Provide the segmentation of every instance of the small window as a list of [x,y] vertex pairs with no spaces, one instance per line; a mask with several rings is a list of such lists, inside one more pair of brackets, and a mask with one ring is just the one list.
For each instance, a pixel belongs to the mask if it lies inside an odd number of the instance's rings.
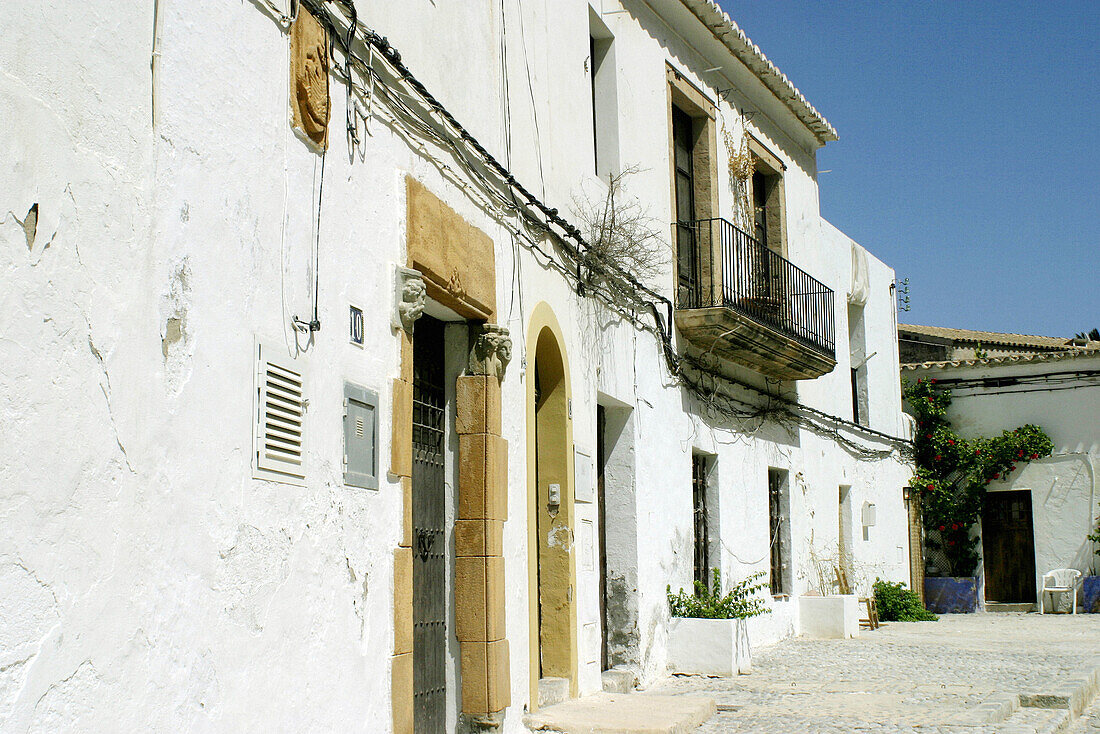
[[751,192],[753,236],[761,246],[783,257],[787,257],[787,244],[784,176],[785,166],[780,159],[754,137],[749,137],[749,147],[755,162],[755,170],[751,178]]
[[853,409],[853,421],[859,424],[863,424],[864,420],[861,414],[860,405],[861,382],[858,368],[851,368],[851,386]]
[[377,410],[378,402],[377,393],[349,383],[344,384],[344,485],[370,489],[378,489],[378,448],[377,444],[378,424]]
[[677,229],[677,262],[678,286],[682,294],[680,299],[682,305],[697,306],[695,297],[698,277],[698,259],[696,231],[697,225],[694,198],[695,193],[694,164],[694,141],[693,124],[691,118],[679,108],[673,107],[672,111],[675,208],[675,218]]
[[788,471],[769,467],[768,474],[770,568],[770,583],[771,593],[775,596],[791,594],[791,583],[789,562],[790,532],[789,524],[790,506],[788,483]]
[[692,459],[693,519],[694,551],[694,580],[705,588],[710,589],[710,538],[707,501],[708,487],[708,464],[707,457],[701,454],[693,454]]
[[607,181],[619,172],[617,84],[614,37],[604,23],[590,8],[589,51],[588,69],[590,78],[593,131],[593,163],[595,174]]
[[863,306],[849,304],[847,310],[848,316],[849,349],[850,361],[853,422],[869,427],[868,363],[874,354],[868,355],[866,341],[865,310]]
[[306,407],[305,366],[300,360],[290,358],[284,349],[258,343],[256,381],[257,409],[254,443],[255,458],[254,477],[298,484],[304,483],[304,435]]
[[676,275],[676,299],[679,308],[696,308],[712,305],[716,296],[715,288],[721,278],[720,264],[721,240],[711,221],[718,210],[718,178],[716,136],[716,109],[712,100],[692,84],[676,68],[666,66],[670,105],[669,114],[669,156],[672,191],[672,221],[675,229],[674,260]]

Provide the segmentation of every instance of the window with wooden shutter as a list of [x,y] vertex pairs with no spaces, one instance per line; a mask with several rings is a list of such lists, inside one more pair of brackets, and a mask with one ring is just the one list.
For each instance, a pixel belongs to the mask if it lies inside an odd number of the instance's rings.
[[306,407],[305,376],[304,364],[287,356],[285,348],[257,344],[257,381],[256,385],[257,407],[254,477],[298,484],[304,483],[304,434]]

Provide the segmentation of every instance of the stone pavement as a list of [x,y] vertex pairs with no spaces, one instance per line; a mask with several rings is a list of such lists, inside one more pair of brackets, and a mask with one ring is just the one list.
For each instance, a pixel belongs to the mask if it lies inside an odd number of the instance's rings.
[[863,630],[856,640],[791,639],[754,652],[752,673],[732,678],[677,676],[649,688],[649,693],[672,695],[706,695],[715,699],[719,711],[696,734],[735,732],[898,732],[959,733],[1064,731],[1068,725],[1076,732],[1100,732],[1100,704],[1094,703],[1082,718],[1073,722],[1066,709],[1015,708],[1020,694],[1053,694],[1076,686],[1100,664],[1100,615],[995,614],[945,615],[938,622],[890,623],[875,631]]
[[1091,705],[1078,720],[1074,721],[1067,731],[1071,734],[1100,734],[1100,696],[1097,696]]
[[627,732],[631,734],[691,734],[701,724],[712,718],[716,712],[714,701],[708,697],[680,695],[672,696],[653,695],[644,693],[618,694],[599,693],[595,695],[571,700],[547,707],[525,717],[525,724],[531,731],[573,734],[608,734],[612,732]]

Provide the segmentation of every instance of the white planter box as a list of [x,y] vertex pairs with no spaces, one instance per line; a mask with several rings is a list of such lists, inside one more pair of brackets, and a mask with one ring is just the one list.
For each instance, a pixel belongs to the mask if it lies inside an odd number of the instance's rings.
[[737,619],[707,619],[672,617],[668,645],[669,667],[676,673],[730,676],[751,671],[751,654],[745,621]]
[[855,595],[835,595],[831,596],[799,596],[801,629],[803,635],[815,638],[845,639],[859,637],[859,609],[858,600]]

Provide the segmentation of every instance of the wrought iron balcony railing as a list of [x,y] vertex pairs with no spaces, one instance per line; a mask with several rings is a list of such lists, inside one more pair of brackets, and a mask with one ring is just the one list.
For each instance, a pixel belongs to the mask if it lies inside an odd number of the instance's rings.
[[834,292],[829,288],[725,219],[715,218],[677,223],[679,262],[677,308],[684,309],[725,307],[772,328],[831,358],[835,357],[834,324]]

